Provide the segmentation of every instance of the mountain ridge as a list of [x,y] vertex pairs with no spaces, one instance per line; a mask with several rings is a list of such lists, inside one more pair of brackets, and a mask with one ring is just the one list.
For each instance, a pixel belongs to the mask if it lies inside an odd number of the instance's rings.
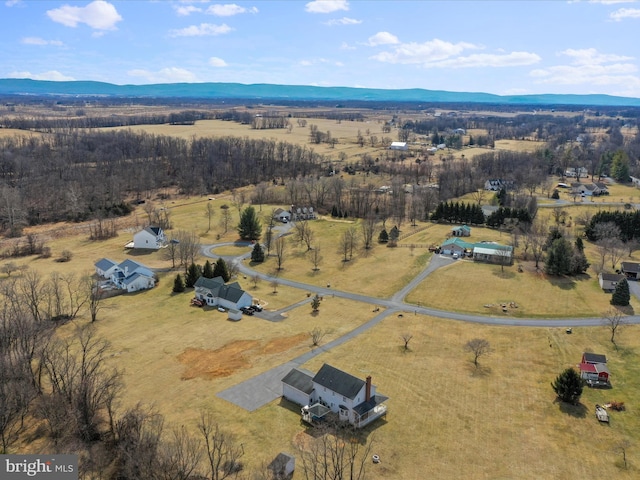
[[444,103],[478,103],[512,105],[566,105],[640,107],[640,98],[624,97],[601,94],[557,94],[501,95],[479,92],[456,92],[416,88],[408,89],[385,89],[342,87],[326,87],[299,85],[220,83],[165,83],[141,85],[118,85],[104,82],[90,81],[56,81],[21,79],[0,79],[0,95],[49,95],[171,98],[234,99],[308,100],[327,101],[374,101]]

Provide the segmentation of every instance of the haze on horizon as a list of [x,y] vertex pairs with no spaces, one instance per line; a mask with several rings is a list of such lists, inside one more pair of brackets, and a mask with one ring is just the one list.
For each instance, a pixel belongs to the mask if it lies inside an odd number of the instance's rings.
[[5,46],[0,53],[0,78],[30,78],[38,80],[92,80],[120,84],[225,82],[358,87],[394,89],[414,88],[507,95],[522,94],[603,94],[640,98],[640,76],[636,37],[640,24],[640,2],[635,0],[531,1],[372,1],[366,0],[264,1],[221,3],[205,0],[129,1],[58,1],[4,0],[0,5],[0,38]]

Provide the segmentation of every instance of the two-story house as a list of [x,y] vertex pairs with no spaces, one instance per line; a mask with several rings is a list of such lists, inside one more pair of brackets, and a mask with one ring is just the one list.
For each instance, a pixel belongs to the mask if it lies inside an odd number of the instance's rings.
[[289,400],[302,406],[302,419],[310,423],[319,420],[330,412],[336,413],[340,421],[348,422],[357,428],[361,428],[386,414],[387,408],[384,403],[389,399],[378,392],[369,375],[364,381],[325,363],[320,370],[314,375],[303,369],[293,369],[282,379],[283,389],[283,396]]

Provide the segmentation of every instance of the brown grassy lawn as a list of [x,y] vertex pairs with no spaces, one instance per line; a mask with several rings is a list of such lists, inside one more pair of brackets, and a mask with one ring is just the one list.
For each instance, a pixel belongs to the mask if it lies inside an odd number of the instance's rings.
[[[451,309],[451,305],[456,305],[455,310],[486,315],[525,317],[570,317],[593,316],[598,317],[609,308],[610,295],[603,293],[599,287],[596,274],[590,271],[588,275],[562,278],[549,277],[540,272],[536,274],[534,266],[527,264],[523,272],[518,272],[515,266],[505,267],[503,274],[500,266],[476,263],[465,259],[433,273],[416,289],[408,296],[407,301],[413,303],[445,310]],[[508,308],[508,312],[503,313],[500,304],[515,302],[518,308]],[[640,304],[632,298],[633,311],[638,312]],[[466,287],[461,287],[462,280]]]
[[41,136],[41,134],[36,132],[32,132],[18,129],[10,129],[0,128],[0,138],[20,136],[26,137],[31,136]]
[[[338,123],[334,120],[320,119],[307,119],[307,127],[299,127],[293,118],[294,127],[290,133],[285,129],[275,129],[261,130],[253,129],[248,125],[244,125],[234,122],[218,120],[204,120],[188,126],[170,125],[144,125],[129,127],[134,131],[142,131],[153,134],[172,136],[187,139],[195,137],[211,137],[234,136],[246,137],[252,139],[272,139],[312,147],[316,152],[337,158],[340,152],[344,152],[350,157],[357,156],[367,153],[374,156],[384,148],[380,147],[372,148],[368,142],[365,130],[370,129],[370,135],[377,135],[379,143],[383,136],[395,139],[394,133],[383,134],[381,130],[383,123],[377,119],[363,122],[345,121]],[[309,128],[312,124],[317,126],[320,131],[324,132],[331,131],[331,136],[338,139],[338,144],[333,148],[326,144],[312,145],[309,141]],[[358,130],[360,130],[366,141],[364,147],[357,146],[356,141]]]
[[[620,341],[625,346],[617,353],[610,345],[606,331],[600,328],[574,329],[573,335],[566,335],[562,329],[502,328],[466,324],[410,315],[401,319],[392,316],[354,341],[315,359],[305,366],[314,372],[323,362],[348,367],[348,371],[359,376],[371,375],[380,392],[390,395],[388,419],[370,430],[375,443],[373,451],[381,457],[381,464],[371,466],[372,478],[407,479],[440,478],[465,478],[476,479],[499,478],[553,479],[562,478],[636,478],[640,468],[640,456],[636,450],[629,459],[630,469],[625,472],[615,465],[622,457],[612,450],[623,439],[637,440],[640,420],[630,409],[640,398],[637,380],[638,366],[634,359],[640,349],[638,327],[628,327]],[[566,407],[554,402],[554,395],[549,384],[561,370],[577,364],[584,349],[608,355],[614,390],[586,390],[582,399],[583,408]],[[475,337],[488,339],[495,352],[480,360],[480,368],[475,369],[469,355],[463,352],[463,344]],[[594,415],[594,404],[614,400],[627,402],[628,412],[612,412],[611,426],[599,425]],[[413,333],[409,352],[403,352],[400,334]],[[281,407],[272,404],[267,411],[276,413]]]
[[[629,449],[630,472],[623,472],[615,465],[619,457],[611,449],[622,439],[638,440],[640,421],[632,409],[640,400],[636,355],[640,349],[639,327],[628,327],[620,332],[620,353],[614,353],[604,328],[576,328],[573,335],[566,335],[562,329],[494,328],[406,314],[401,318],[392,315],[372,330],[336,350],[323,354],[303,367],[315,370],[325,361],[362,378],[371,373],[381,392],[390,396],[388,419],[372,428],[381,463],[371,470],[372,478],[390,479],[455,478],[632,478],[638,474],[640,455]],[[274,323],[247,316],[241,322],[228,322],[224,313],[189,306],[190,293],[170,294],[174,273],[160,273],[160,285],[153,290],[109,299],[96,324],[99,334],[112,343],[113,357],[109,360],[123,369],[126,388],[121,407],[141,401],[166,416],[167,425],[185,424],[192,429],[201,408],[212,409],[220,423],[243,441],[248,469],[256,467],[282,451],[294,452],[294,441],[305,435],[297,411],[277,401],[251,414],[216,397],[215,393],[310,350],[309,331],[317,326],[328,331],[324,344],[372,318],[370,306],[331,297],[325,298],[316,317],[307,303],[289,312],[285,321]],[[503,277],[498,266],[461,262],[437,272],[410,296],[408,300],[440,308],[488,313],[483,304],[515,300],[519,308],[508,315],[599,315],[609,307],[594,278],[568,285],[541,279],[528,272],[518,274],[512,266]],[[384,297],[396,291],[423,268],[431,255],[419,249],[375,247],[367,257],[360,252],[344,267],[337,249],[337,237],[352,224],[327,220],[310,222],[325,256],[319,273],[314,275],[301,247],[293,246],[281,276]],[[54,271],[90,273],[95,260],[106,256],[120,261],[129,256],[153,267],[166,267],[170,264],[157,252],[146,254],[125,251],[123,245],[131,240],[132,232],[123,232],[117,239],[91,243],[84,234],[51,240],[52,259],[18,259],[45,274]],[[583,349],[608,354],[614,391],[587,391],[582,400],[588,412],[565,413],[554,401],[549,383],[565,367],[577,364]],[[203,243],[216,243],[220,204],[230,202],[230,197],[216,196],[215,228],[206,233],[205,198],[167,200],[176,228],[197,230]],[[254,288],[250,279],[240,279],[241,285],[272,310],[308,299],[305,291],[279,286],[277,295],[266,281]],[[496,352],[482,360],[477,372],[461,347],[473,337],[488,338]],[[593,404],[611,400],[625,401],[630,411],[612,414],[611,427],[598,426],[593,414]],[[402,242],[409,243],[441,243],[451,226],[434,225]],[[471,239],[505,242],[507,237],[493,230],[473,227]],[[54,262],[63,248],[75,252],[71,263]],[[413,333],[410,352],[402,352],[400,334]],[[238,237],[234,228],[219,240],[232,241]],[[234,254],[238,247],[221,247],[217,253]],[[273,269],[273,258],[262,267],[267,272]],[[146,214],[136,210],[141,224]],[[232,207],[235,225],[238,212]]]

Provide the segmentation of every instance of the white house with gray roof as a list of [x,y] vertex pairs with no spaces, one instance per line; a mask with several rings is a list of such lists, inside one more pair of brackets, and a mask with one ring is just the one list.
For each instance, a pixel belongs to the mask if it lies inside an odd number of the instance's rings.
[[155,275],[149,268],[133,260],[128,259],[118,264],[108,258],[104,258],[95,263],[96,273],[103,278],[108,278],[116,288],[130,292],[153,288],[155,285]]
[[226,285],[221,277],[209,278],[201,277],[194,283],[195,297],[203,301],[209,306],[220,306],[227,309],[237,310],[243,307],[251,306],[253,302],[252,296],[242,289],[237,281]]
[[364,381],[325,363],[316,374],[300,369],[293,369],[282,379],[283,391],[283,396],[289,400],[302,406],[302,419],[310,423],[319,420],[330,412],[337,414],[340,420],[348,422],[357,428],[361,428],[386,414],[387,408],[385,403],[389,398],[378,393],[376,386],[372,384],[370,375]]
[[162,248],[167,242],[165,234],[161,227],[150,226],[134,234],[133,248],[140,249],[149,249],[156,250]]

